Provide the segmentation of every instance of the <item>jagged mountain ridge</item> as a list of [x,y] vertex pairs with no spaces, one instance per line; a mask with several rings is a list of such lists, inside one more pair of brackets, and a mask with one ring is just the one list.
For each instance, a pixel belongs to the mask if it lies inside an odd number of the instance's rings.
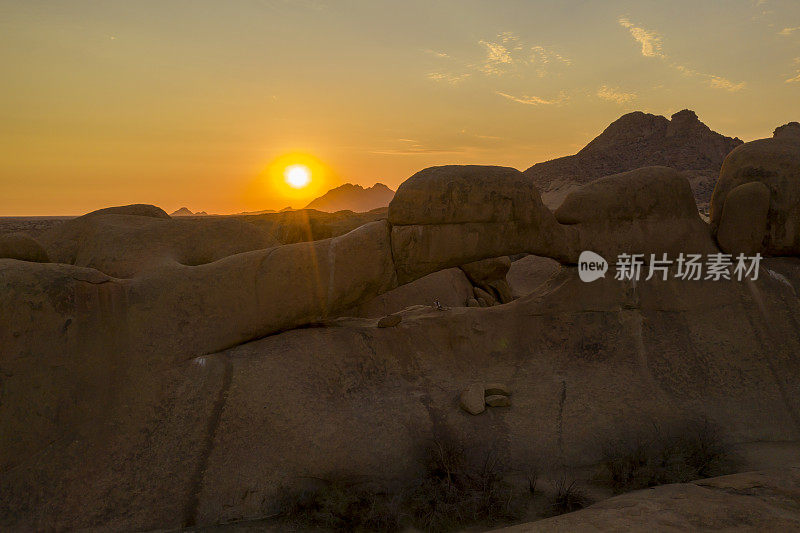
[[365,187],[348,183],[330,190],[307,205],[305,209],[314,209],[322,211],[333,212],[344,210],[348,210],[356,212],[366,212],[377,208],[386,207],[394,196],[394,191],[382,183],[376,183],[373,187]]
[[671,120],[663,116],[637,111],[624,115],[612,123],[599,135],[576,154],[536,164],[523,172],[532,178],[541,192],[545,203],[552,208],[557,207],[568,193],[578,186],[604,176],[647,166],[658,165],[668,166],[685,173],[691,184],[699,209],[707,208],[723,160],[727,154],[742,143],[741,139],[728,137],[715,132],[699,120],[695,112],[687,109],[672,115]]

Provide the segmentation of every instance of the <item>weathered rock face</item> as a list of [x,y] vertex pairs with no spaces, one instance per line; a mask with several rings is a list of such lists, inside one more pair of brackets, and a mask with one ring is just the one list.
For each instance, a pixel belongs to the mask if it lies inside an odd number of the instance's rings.
[[467,300],[473,296],[473,287],[461,269],[451,268],[429,274],[408,284],[402,285],[373,299],[341,312],[342,316],[378,318],[410,307],[420,305],[433,306],[435,301],[439,301],[442,306],[451,307],[465,306]]
[[739,139],[726,137],[711,130],[699,120],[693,111],[683,110],[673,115],[671,120],[661,116],[637,112],[626,114],[607,127],[604,131],[577,154],[534,165],[525,171],[526,175],[533,179],[547,205],[555,209],[570,191],[581,185],[602,177],[654,165],[665,166],[681,171],[690,182],[698,206],[703,207],[708,205],[723,160],[728,153],[743,142]]
[[[800,255],[800,141],[799,126],[788,124],[776,130],[774,138],[749,142],[733,151],[725,160],[711,201],[711,227],[718,240],[721,233],[725,243],[728,236],[747,226],[760,224],[759,219],[751,219],[756,214],[750,209],[742,210],[742,200],[734,196],[735,207],[726,208],[729,195],[740,186],[752,182],[762,183],[768,189],[770,194],[765,233],[761,241],[755,236],[749,237],[762,243],[760,252],[775,255]],[[727,228],[720,227],[723,222],[731,227]]]
[[699,216],[687,181],[678,171],[665,167],[647,167],[595,180],[570,193],[555,213],[557,221],[578,230],[580,250],[593,250],[609,259],[621,253],[666,254],[675,258],[680,253],[713,253],[715,247],[707,226]]
[[721,249],[727,253],[753,255],[758,252],[762,251],[764,239],[767,229],[770,200],[770,192],[766,185],[760,182],[749,182],[734,188],[726,197],[716,237]]
[[[82,528],[147,529],[211,523],[268,515],[278,487],[304,476],[361,475],[411,476],[417,467],[414,449],[443,424],[469,439],[501,442],[500,453],[513,464],[535,454],[583,465],[600,459],[602,437],[641,424],[704,416],[726,429],[733,442],[800,438],[800,399],[790,393],[800,378],[798,323],[800,319],[800,262],[793,258],[765,259],[762,277],[754,283],[661,281],[656,278],[636,286],[606,278],[587,285],[578,280],[574,269],[568,267],[534,294],[501,307],[406,311],[398,328],[378,328],[373,320],[343,319],[339,327],[297,329],[214,354],[174,357],[206,329],[227,329],[226,315],[248,303],[241,294],[207,321],[187,329],[188,315],[144,313],[152,295],[135,286],[140,280],[113,280],[92,270],[60,265],[0,261],[0,314],[11,318],[12,328],[0,328],[1,427],[13,429],[0,434],[0,525],[12,529]],[[473,417],[457,408],[464,384],[496,381],[513,390],[513,405]],[[158,325],[169,318],[175,322],[171,334],[180,342],[168,343]],[[261,308],[243,308],[237,322]],[[205,302],[208,310],[226,302]]]
[[507,255],[502,257],[492,258],[478,261],[465,264],[460,267],[473,284],[484,284],[501,279],[505,279],[511,265],[511,261]]
[[[169,263],[192,265],[209,263],[230,255],[247,251],[268,248],[278,243],[253,226],[238,220],[227,218],[214,218],[190,220],[141,214],[128,214],[130,205],[123,208],[109,208],[67,221],[43,234],[41,239],[53,261],[97,269],[114,277],[129,278],[146,269]],[[116,213],[114,209],[122,209],[126,213]]]
[[552,259],[533,255],[528,255],[512,263],[506,278],[514,296],[519,297],[525,296],[533,292],[545,282],[559,272],[562,267],[560,263]]
[[23,233],[9,233],[0,235],[0,258],[6,258],[15,259],[32,262],[50,262],[46,252],[39,242],[33,238]]
[[528,252],[559,258],[570,257],[574,237],[567,228],[557,224],[552,214],[542,203],[536,187],[518,171],[504,167],[468,166],[433,167],[417,173],[401,185],[390,205],[388,219],[392,226],[392,243],[394,260],[400,282],[407,282],[433,271],[452,266],[462,265],[479,259]]
[[416,173],[400,185],[389,207],[388,221],[394,225],[411,225],[508,222],[514,221],[531,223],[538,220],[542,204],[536,187],[517,170],[509,167],[466,165],[451,165],[428,168]]

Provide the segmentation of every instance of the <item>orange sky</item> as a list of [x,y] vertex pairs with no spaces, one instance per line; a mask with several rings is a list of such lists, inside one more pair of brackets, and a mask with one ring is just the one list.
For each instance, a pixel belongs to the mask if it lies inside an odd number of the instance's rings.
[[[574,153],[619,115],[636,109],[666,115],[690,107],[715,131],[749,140],[770,135],[775,126],[800,118],[800,2],[771,0],[639,2],[523,1],[383,1],[245,0],[222,3],[209,1],[22,1],[0,3],[0,117],[0,216],[77,214],[112,205],[150,202],[171,211],[181,206],[218,213],[303,206],[321,191],[348,181],[368,186],[379,180],[393,188],[425,166],[453,163],[503,164],[523,169],[538,161]],[[312,190],[291,197],[270,179],[270,163],[292,152],[316,157],[327,178],[317,172]]]

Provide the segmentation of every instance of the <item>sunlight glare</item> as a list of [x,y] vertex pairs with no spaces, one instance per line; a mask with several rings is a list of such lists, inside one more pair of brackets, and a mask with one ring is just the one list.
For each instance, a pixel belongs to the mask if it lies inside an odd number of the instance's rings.
[[304,165],[295,164],[287,167],[284,173],[286,183],[292,187],[298,189],[305,187],[311,182],[311,173],[308,167]]

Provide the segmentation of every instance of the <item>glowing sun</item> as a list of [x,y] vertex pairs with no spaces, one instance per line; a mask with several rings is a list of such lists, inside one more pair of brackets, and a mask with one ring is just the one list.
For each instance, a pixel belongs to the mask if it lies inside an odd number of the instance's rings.
[[296,189],[300,189],[305,187],[311,182],[311,171],[307,166],[298,164],[287,166],[284,172],[284,181],[290,186]]

